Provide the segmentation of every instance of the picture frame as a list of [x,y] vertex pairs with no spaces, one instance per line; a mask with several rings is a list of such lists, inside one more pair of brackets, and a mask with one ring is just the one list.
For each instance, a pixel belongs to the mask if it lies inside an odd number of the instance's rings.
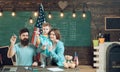
[[107,16],[109,17],[105,17],[105,30],[108,31],[120,31],[120,17],[114,16]]

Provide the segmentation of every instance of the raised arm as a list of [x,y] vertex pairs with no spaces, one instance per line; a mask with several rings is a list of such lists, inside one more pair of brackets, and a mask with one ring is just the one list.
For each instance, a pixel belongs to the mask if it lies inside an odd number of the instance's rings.
[[59,60],[63,58],[64,56],[64,47],[63,43],[59,43],[57,46],[57,48],[55,52],[51,50],[50,52],[53,58],[56,58],[54,59]]
[[12,58],[14,56],[15,52],[13,49],[14,47],[14,45],[16,41],[16,37],[14,36],[12,36],[10,40],[11,43],[8,50],[7,55],[8,58]]
[[39,45],[40,43],[39,32],[36,32],[36,44]]

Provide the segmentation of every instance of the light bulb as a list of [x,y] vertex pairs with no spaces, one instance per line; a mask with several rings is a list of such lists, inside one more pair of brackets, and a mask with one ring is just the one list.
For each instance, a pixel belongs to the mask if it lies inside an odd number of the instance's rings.
[[75,18],[76,17],[76,13],[74,12],[73,11],[72,17]]
[[33,19],[31,18],[30,17],[29,23],[33,24],[31,23],[33,23]]
[[49,19],[53,18],[52,17],[51,13],[49,13],[48,16]]
[[86,13],[83,13],[82,16],[83,17],[85,18],[86,17]]
[[63,17],[64,15],[64,13],[62,11],[60,14],[60,17]]
[[10,14],[13,16],[15,16],[16,15],[14,11]]
[[0,12],[0,16],[4,15],[2,14],[4,13]]
[[38,12],[36,10],[34,13],[35,18],[36,17],[38,16]]

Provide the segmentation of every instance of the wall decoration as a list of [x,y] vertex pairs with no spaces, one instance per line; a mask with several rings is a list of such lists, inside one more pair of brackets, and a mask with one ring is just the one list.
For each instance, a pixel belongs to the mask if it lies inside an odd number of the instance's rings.
[[66,1],[59,1],[58,4],[59,6],[62,10],[66,8],[68,4],[68,2]]

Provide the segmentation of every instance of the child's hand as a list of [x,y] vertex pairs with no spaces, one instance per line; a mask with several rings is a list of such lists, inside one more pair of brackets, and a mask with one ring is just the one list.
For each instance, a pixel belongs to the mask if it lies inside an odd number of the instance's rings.
[[39,37],[40,32],[36,31],[35,34],[35,35]]
[[43,45],[42,48],[42,50],[45,50],[46,49],[46,45]]
[[31,65],[34,66],[38,66],[38,64],[39,63],[35,62]]
[[34,31],[36,37],[39,37],[40,32],[38,31]]
[[36,31],[35,30],[35,35],[37,39],[36,42],[39,46],[40,42],[39,36],[40,32]]

